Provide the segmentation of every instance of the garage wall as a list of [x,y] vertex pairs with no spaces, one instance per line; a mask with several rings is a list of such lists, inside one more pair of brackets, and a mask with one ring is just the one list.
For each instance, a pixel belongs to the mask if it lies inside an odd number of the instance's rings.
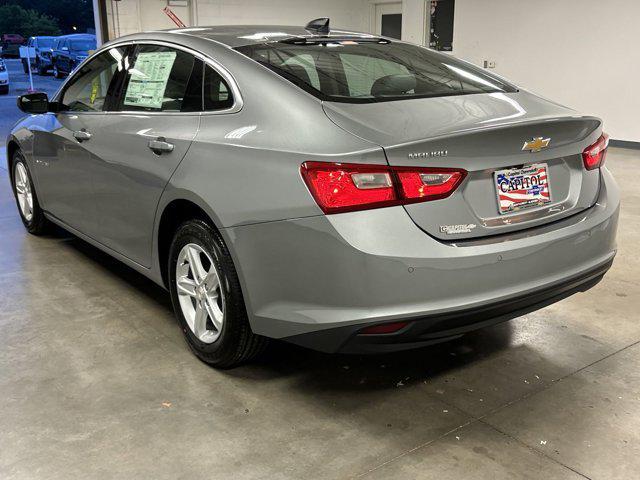
[[594,114],[604,119],[606,131],[615,139],[640,142],[640,122],[637,117],[640,110],[640,96],[638,84],[640,77],[640,0],[456,0],[454,31],[454,55],[482,65],[483,60],[495,60],[496,72],[535,92],[585,113]]
[[[186,25],[248,24],[303,25],[314,18],[323,17],[330,17],[334,27],[363,31],[369,30],[369,0],[363,0],[247,0],[191,0],[188,7],[170,7]],[[153,30],[176,27],[162,11],[167,5],[167,0],[124,0],[116,2],[107,0],[108,19],[111,38],[146,30]]]
[[330,17],[333,27],[362,31],[368,30],[369,20],[368,0],[326,0],[318,1],[296,0],[244,0],[240,2],[231,0],[197,0],[196,4],[198,25],[241,24],[304,25],[310,20],[320,17]]

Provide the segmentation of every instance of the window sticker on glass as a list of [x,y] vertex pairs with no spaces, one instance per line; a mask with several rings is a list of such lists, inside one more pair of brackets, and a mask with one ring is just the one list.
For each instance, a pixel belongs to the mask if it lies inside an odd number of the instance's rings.
[[158,109],[162,108],[163,101],[167,85],[176,57],[176,52],[140,52],[135,62],[135,66],[129,72],[131,76],[125,96],[124,105],[134,106]]

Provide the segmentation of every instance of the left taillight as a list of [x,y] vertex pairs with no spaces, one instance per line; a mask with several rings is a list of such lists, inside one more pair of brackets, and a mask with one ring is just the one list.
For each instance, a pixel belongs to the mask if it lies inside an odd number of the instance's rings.
[[603,133],[596,142],[585,149],[582,154],[583,163],[586,170],[593,170],[599,168],[604,164],[606,156],[609,140],[609,135]]
[[305,162],[301,167],[302,176],[316,202],[325,213],[338,213],[441,199],[451,195],[460,184],[466,175],[466,170],[453,169],[410,167],[395,167],[355,164],[319,162]]

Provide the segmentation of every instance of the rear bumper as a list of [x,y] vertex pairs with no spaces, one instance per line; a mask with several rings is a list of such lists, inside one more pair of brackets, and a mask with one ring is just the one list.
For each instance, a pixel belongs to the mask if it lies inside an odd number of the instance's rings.
[[[378,352],[410,348],[451,338],[473,329],[519,316],[591,287],[602,277],[613,261],[619,208],[619,191],[609,172],[604,168],[598,202],[590,209],[552,224],[526,231],[457,244],[447,244],[432,238],[414,224],[401,206],[327,216],[310,217],[230,228],[224,230],[241,279],[251,326],[255,333],[292,342],[323,351]],[[363,336],[356,333],[365,326],[410,319],[411,324],[394,335]]]
[[576,293],[586,291],[596,285],[612,265],[613,259],[594,269],[551,286],[503,301],[489,304],[481,307],[462,310],[413,319],[407,326],[392,334],[368,335],[358,334],[366,325],[355,325],[319,331],[287,338],[289,342],[322,351],[348,353],[383,353],[411,349],[454,339],[468,332],[503,322],[524,315],[559,301]]

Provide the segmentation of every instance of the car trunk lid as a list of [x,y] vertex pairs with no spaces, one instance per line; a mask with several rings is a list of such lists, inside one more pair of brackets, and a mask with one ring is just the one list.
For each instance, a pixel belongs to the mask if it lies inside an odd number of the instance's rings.
[[[325,112],[334,123],[357,136],[373,142],[384,148],[389,164],[393,166],[457,168],[468,171],[466,178],[450,198],[406,205],[405,209],[417,225],[432,236],[444,240],[453,240],[499,234],[533,227],[563,218],[590,207],[596,200],[599,188],[599,170],[588,171],[584,169],[581,156],[582,150],[599,138],[601,122],[598,118],[581,116],[571,110],[526,92],[465,95],[363,104],[324,103]],[[550,202],[512,212],[501,213],[495,183],[496,174],[502,170],[535,166],[546,167],[550,193]],[[523,150],[523,145],[537,138],[550,140],[548,146],[537,151]]]

